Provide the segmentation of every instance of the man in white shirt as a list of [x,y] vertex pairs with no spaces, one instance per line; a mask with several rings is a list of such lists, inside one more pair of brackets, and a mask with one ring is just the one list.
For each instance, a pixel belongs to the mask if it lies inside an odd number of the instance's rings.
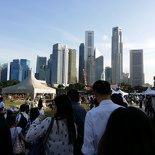
[[84,142],[82,147],[82,151],[84,155],[97,155],[98,144],[100,139],[104,132],[110,115],[113,111],[119,107],[121,107],[118,105],[113,103],[110,98],[111,98],[111,89],[110,85],[107,81],[99,80],[95,82],[93,86],[94,94],[99,104],[99,106],[88,111],[86,115],[85,121],[84,134]]

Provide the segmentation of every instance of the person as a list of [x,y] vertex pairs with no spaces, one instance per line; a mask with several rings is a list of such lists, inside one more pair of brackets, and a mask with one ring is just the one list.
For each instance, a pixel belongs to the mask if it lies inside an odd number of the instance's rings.
[[[10,129],[7,121],[2,114],[1,116],[0,114],[0,154],[3,155],[13,155],[13,150],[11,136]],[[7,146],[7,150],[6,148]]]
[[29,97],[28,99],[27,97],[24,104],[25,104],[26,113],[29,114],[29,111],[30,107],[29,109],[30,103]]
[[34,107],[35,108],[31,108],[30,111],[30,119],[31,125],[32,123],[39,115],[40,114],[38,108]]
[[39,113],[43,115],[44,115],[43,105],[42,100],[42,98],[40,98],[38,104]]
[[[8,118],[7,116],[7,121],[9,125],[10,129],[12,142],[12,146],[14,146],[15,138],[17,135],[18,135],[20,139],[24,142],[25,142],[25,138],[22,132],[22,128],[20,127],[16,127],[16,120],[15,122],[16,118],[16,115],[12,113],[12,116],[11,114]],[[20,155],[25,155],[25,149],[19,154]],[[23,144],[25,148],[25,143],[23,143]]]
[[[36,118],[40,115],[39,111],[37,107],[33,107],[35,108],[31,108],[30,111],[30,115],[25,131],[25,135],[26,135],[30,127],[30,126]],[[28,152],[30,150],[35,141],[30,141],[32,142],[25,142],[25,146],[27,150],[28,148]]]
[[98,151],[98,155],[150,155],[154,155],[155,153],[155,131],[153,125],[151,121],[143,111],[135,107],[129,107],[125,108],[119,108],[114,111],[113,112],[110,116],[107,125],[106,129],[99,143]]
[[27,142],[34,141],[40,137],[44,136],[42,135],[47,131],[53,116],[54,120],[53,126],[51,130],[51,131],[48,136],[47,140],[45,144],[45,154],[48,155],[52,155],[50,154],[56,155],[60,154],[61,155],[73,155],[73,148],[76,138],[76,129],[73,117],[73,109],[71,105],[71,101],[69,97],[67,95],[63,94],[60,95],[55,97],[52,111],[52,117],[47,117],[44,115],[39,115],[31,125],[28,131],[26,136],[26,140]]
[[111,95],[111,100],[116,104],[126,107],[129,105],[123,101],[122,94],[115,94],[115,93]]
[[110,115],[114,110],[120,107],[120,105],[114,104],[111,100],[111,92],[112,94],[111,88],[109,82],[101,80],[97,80],[93,85],[93,89],[95,97],[97,100],[99,104],[97,107],[92,109],[87,112],[85,120],[84,133],[84,142],[82,148],[82,150],[83,154],[88,155],[97,155],[98,144],[101,137],[104,132],[107,123]]
[[5,106],[4,101],[3,103],[3,98],[4,97],[0,96],[0,111],[3,111]]
[[26,111],[26,106],[27,105],[23,104],[19,106],[21,107],[20,108],[19,112],[16,117],[16,126],[18,126],[22,128],[22,132],[25,136],[25,132],[26,128],[29,118],[29,116]]
[[78,135],[77,138],[77,140],[74,147],[74,155],[80,155],[82,154],[81,150],[83,142],[84,132],[84,123],[86,114],[86,110],[80,105],[79,100],[79,94],[77,90],[73,89],[72,89],[68,91],[67,94],[70,98],[72,102],[73,113],[75,124],[76,122]]

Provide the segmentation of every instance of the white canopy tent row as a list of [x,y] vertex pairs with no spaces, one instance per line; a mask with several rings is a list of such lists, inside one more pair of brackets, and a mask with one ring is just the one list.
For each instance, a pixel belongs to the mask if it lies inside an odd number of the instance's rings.
[[32,98],[30,99],[35,99],[36,95],[39,94],[51,94],[52,100],[56,94],[56,89],[46,86],[44,82],[44,84],[35,78],[30,69],[28,77],[26,79],[19,83],[15,85],[3,88],[2,89],[2,95],[4,96],[6,94],[24,94],[29,93],[29,96]]
[[148,87],[146,91],[142,93],[145,95],[155,95],[155,91],[153,90],[149,87]]
[[119,90],[116,91],[124,96],[129,94],[119,89]]

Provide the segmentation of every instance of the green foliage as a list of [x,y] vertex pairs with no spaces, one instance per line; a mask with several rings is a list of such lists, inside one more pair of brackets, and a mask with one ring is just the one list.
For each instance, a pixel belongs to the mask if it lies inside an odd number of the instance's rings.
[[[21,82],[18,80],[7,80],[9,81],[2,82],[2,87],[6,87],[15,85]],[[0,83],[0,85],[1,85],[1,84]]]

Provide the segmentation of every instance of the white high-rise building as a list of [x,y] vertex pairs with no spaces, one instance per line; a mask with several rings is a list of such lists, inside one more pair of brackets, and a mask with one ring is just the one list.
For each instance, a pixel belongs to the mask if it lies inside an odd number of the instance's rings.
[[64,86],[67,86],[68,80],[68,54],[69,50],[67,46],[68,45],[64,45],[63,47],[62,45],[62,84],[64,84]]
[[86,31],[85,34],[85,51],[84,55],[85,63],[85,68],[86,76],[87,84],[90,85],[95,82],[95,61],[94,46],[94,31]]
[[57,85],[62,84],[65,86],[67,85],[68,79],[68,49],[66,45],[64,46],[58,43],[54,45],[53,46],[52,63],[52,72],[51,81],[52,85],[56,85],[57,83]]
[[136,86],[141,85],[141,87],[144,83],[144,79],[143,64],[143,50],[141,49],[137,49],[133,50],[130,50],[130,78],[131,86]]
[[111,59],[112,76],[112,83],[117,83],[117,84],[122,82],[123,76],[122,78],[123,70],[123,50],[122,35],[122,31],[120,27],[114,27],[112,30],[112,44]]

